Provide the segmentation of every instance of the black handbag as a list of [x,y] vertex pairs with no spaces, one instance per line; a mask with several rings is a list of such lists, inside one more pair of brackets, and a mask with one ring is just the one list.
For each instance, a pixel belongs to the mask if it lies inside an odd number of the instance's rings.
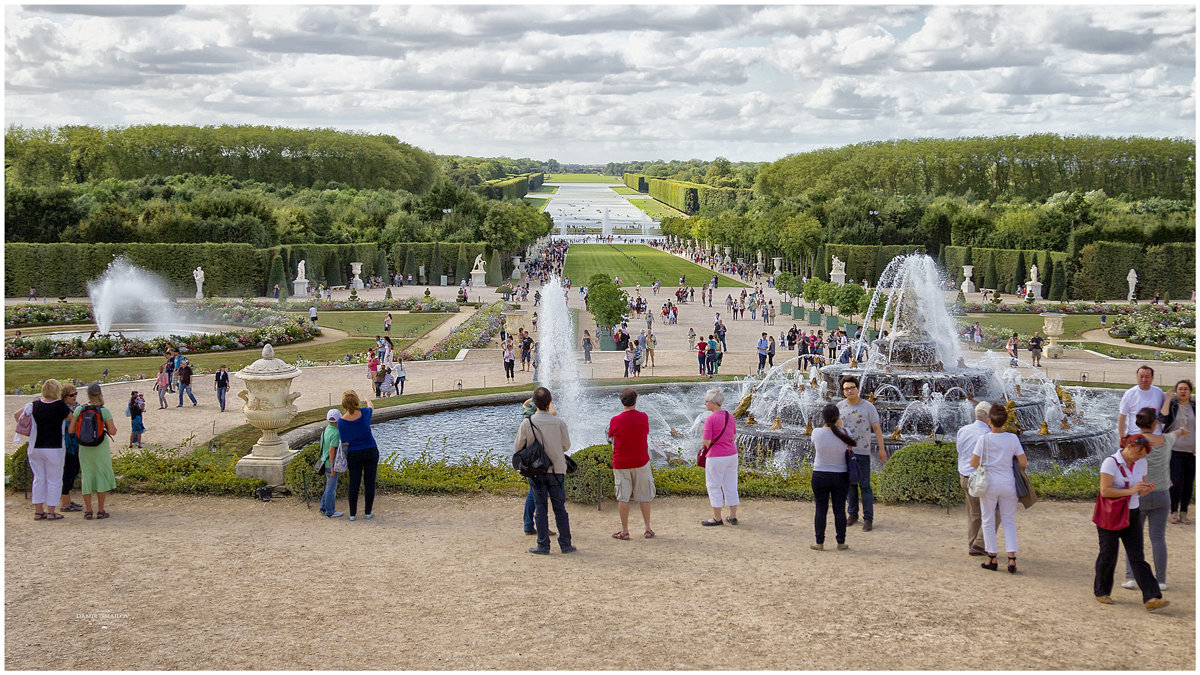
[[578,469],[577,463],[573,459],[570,455],[563,454],[565,458],[566,464],[566,474],[571,474],[575,473]]
[[325,461],[319,460],[314,464],[314,470],[317,475],[326,475],[326,465]]
[[852,485],[858,485],[861,480],[861,470],[852,450],[848,449],[847,448],[846,453],[849,483]]
[[523,476],[528,477],[545,474],[551,471],[553,467],[552,463],[546,453],[543,445],[537,437],[536,428],[531,419],[529,419],[533,440],[514,453],[511,466]]

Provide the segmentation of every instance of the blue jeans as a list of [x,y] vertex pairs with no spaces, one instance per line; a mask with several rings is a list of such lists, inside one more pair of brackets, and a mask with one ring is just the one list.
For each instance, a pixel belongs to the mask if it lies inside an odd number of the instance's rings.
[[859,490],[862,494],[863,514],[863,520],[869,522],[873,521],[873,492],[870,484],[871,468],[871,456],[855,453],[854,458],[859,462],[859,472],[862,478],[859,484],[853,484],[849,486],[847,510],[848,516],[852,518],[857,518],[859,509]]
[[548,519],[547,498],[549,500],[554,512],[558,534],[558,542],[562,549],[571,546],[570,524],[565,506],[565,474],[543,474],[532,477],[530,481],[534,493],[535,511],[534,519],[538,548],[545,551],[550,551],[550,540]]
[[523,518],[524,528],[524,532],[535,532],[535,527],[534,519],[535,511],[535,496],[533,486],[531,481],[525,502]]
[[179,406],[183,406],[183,398],[185,392],[194,404],[198,403],[192,392],[191,385],[187,385],[180,383],[178,393],[179,391]]
[[321,512],[327,515],[334,513],[336,511],[335,504],[335,500],[337,485],[337,475],[331,472],[327,471],[326,476],[326,485],[321,499],[320,506]]
[[217,394],[217,398],[222,412],[225,411],[226,401],[226,394],[228,390],[228,387],[222,387],[218,386],[216,389]]

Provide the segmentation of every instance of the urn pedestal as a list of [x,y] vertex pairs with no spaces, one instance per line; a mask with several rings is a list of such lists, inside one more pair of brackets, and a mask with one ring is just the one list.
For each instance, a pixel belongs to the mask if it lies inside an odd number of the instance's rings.
[[1041,315],[1044,319],[1043,330],[1047,337],[1047,345],[1045,349],[1045,354],[1051,358],[1060,358],[1063,353],[1063,349],[1057,342],[1064,332],[1063,320],[1066,315],[1061,313],[1042,313]]
[[261,438],[236,465],[236,474],[240,477],[264,479],[269,485],[283,485],[285,467],[296,454],[278,435],[278,430],[287,426],[299,411],[293,402],[302,394],[290,391],[291,381],[301,373],[299,369],[274,357],[273,347],[269,344],[263,347],[262,357],[236,374],[248,387],[237,394],[245,402],[241,410],[250,424],[263,432]]
[[364,289],[364,284],[360,277],[363,262],[351,262],[352,279],[349,285],[352,288],[360,290]]

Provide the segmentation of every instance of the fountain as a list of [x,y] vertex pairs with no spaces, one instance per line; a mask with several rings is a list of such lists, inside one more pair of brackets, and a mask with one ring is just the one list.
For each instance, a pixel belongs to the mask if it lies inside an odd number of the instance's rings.
[[[578,343],[575,336],[573,321],[567,306],[563,287],[558,277],[551,277],[542,289],[542,299],[543,310],[539,318],[537,336],[539,351],[539,384],[551,390],[559,416],[570,424],[577,421],[588,413],[584,401],[584,392],[577,361]],[[572,439],[572,449],[583,447],[579,439]]]
[[748,381],[741,386],[752,399],[746,412],[760,419],[781,419],[779,428],[740,431],[739,444],[747,450],[771,454],[783,451],[799,457],[810,453],[808,439],[801,431],[816,420],[830,393],[839,392],[841,377],[858,376],[861,395],[875,402],[890,450],[937,436],[949,438],[972,419],[972,409],[978,399],[1007,403],[1030,459],[1071,461],[1092,457],[1116,445],[1111,423],[1098,416],[1087,419],[1049,378],[1031,367],[1009,368],[1006,361],[989,352],[972,365],[967,364],[960,349],[955,325],[946,308],[940,273],[931,257],[921,254],[895,258],[884,271],[865,316],[873,316],[878,303],[885,302],[881,325],[891,328],[889,337],[868,344],[862,339],[848,348],[853,354],[868,346],[871,355],[861,365],[851,360],[791,375],[783,368],[796,359],[782,363],[758,381]]
[[[123,324],[140,324],[136,329],[137,337],[155,337],[164,335],[194,332],[180,328],[184,322],[172,303],[167,283],[160,277],[134,265],[126,256],[119,256],[112,261],[102,275],[88,284],[88,293],[92,303],[97,332],[104,335],[113,332],[115,328],[132,337],[135,330]],[[53,337],[69,337],[57,334]]]

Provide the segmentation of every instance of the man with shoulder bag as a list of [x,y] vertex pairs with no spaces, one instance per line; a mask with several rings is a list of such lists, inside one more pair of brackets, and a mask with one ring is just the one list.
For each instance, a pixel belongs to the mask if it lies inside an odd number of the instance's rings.
[[565,423],[549,411],[552,400],[551,392],[543,386],[533,392],[532,400],[537,410],[533,415],[521,422],[514,443],[514,454],[536,442],[540,443],[551,465],[546,472],[531,474],[530,479],[535,505],[534,523],[537,535],[537,546],[529,549],[530,553],[545,555],[550,554],[551,546],[548,520],[547,499],[554,511],[560,549],[564,554],[574,552],[578,549],[572,545],[568,514],[565,507],[565,476],[567,472],[566,452],[570,447],[569,433]]

